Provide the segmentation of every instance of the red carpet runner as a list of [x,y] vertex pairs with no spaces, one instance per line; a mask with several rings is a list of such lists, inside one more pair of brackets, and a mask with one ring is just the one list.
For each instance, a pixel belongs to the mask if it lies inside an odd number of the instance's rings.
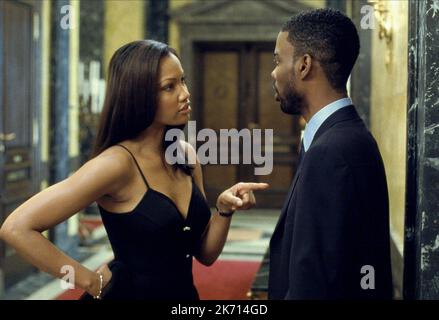
[[237,261],[219,260],[209,267],[207,267],[202,265],[196,261],[194,261],[193,271],[194,275],[194,281],[199,293],[201,300],[246,300],[253,281],[260,265],[260,262],[244,261]]
[[[193,271],[195,284],[198,290],[201,300],[247,300],[247,293],[250,289],[252,283],[260,264],[259,262],[245,261],[239,261],[219,260],[209,267],[203,266],[194,259]],[[79,298],[83,290],[76,289],[74,290],[68,290],[56,298],[58,300],[74,300]]]

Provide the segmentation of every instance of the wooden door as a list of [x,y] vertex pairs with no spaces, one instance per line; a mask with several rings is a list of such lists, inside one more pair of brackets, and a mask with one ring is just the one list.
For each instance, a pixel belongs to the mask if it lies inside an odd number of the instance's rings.
[[[195,67],[197,76],[192,94],[194,98],[195,115],[197,120],[197,130],[204,128],[212,128],[219,135],[219,130],[235,128],[239,131],[244,128],[253,129],[260,128],[264,137],[264,129],[273,129],[273,168],[271,174],[265,175],[254,175],[255,164],[243,164],[243,148],[241,148],[240,164],[231,164],[230,156],[228,164],[208,164],[203,167],[205,188],[210,206],[214,204],[219,193],[239,181],[249,181],[266,182],[270,184],[270,189],[257,195],[258,207],[273,208],[281,208],[295,171],[300,132],[298,117],[283,114],[278,103],[274,99],[274,92],[272,86],[272,80],[270,75],[273,69],[273,53],[274,43],[249,43],[207,44],[198,44]],[[262,148],[264,153],[264,143],[262,139]]]
[[[0,225],[12,211],[31,196],[35,191],[35,183],[33,166],[34,160],[33,131],[33,108],[35,102],[34,95],[35,91],[34,78],[35,59],[33,41],[33,7],[31,3],[18,1],[0,1],[0,154]],[[8,287],[24,277],[35,269],[21,259],[12,248],[0,240],[0,269],[1,273],[0,286]],[[4,288],[0,288],[0,295]]]

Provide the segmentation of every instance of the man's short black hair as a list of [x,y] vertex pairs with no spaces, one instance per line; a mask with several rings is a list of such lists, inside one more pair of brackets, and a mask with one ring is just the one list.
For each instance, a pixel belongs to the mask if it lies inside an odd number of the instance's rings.
[[295,50],[294,59],[305,54],[309,54],[320,62],[327,78],[334,89],[346,91],[346,83],[357,58],[359,53],[360,46],[358,34],[355,26],[350,19],[339,11],[334,9],[317,9],[314,10],[302,12],[294,16],[282,26],[282,32],[288,32],[288,41],[293,45]]

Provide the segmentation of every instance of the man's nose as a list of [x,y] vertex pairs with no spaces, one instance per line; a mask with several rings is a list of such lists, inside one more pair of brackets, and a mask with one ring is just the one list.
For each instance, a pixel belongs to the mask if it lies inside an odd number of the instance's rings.
[[271,76],[273,80],[276,80],[275,75],[275,71],[274,69],[271,73]]

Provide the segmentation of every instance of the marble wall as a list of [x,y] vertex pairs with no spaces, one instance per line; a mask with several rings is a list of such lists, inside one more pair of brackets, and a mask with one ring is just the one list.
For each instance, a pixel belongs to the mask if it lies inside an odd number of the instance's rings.
[[404,294],[406,298],[423,299],[439,299],[439,82],[439,0],[417,1],[411,0],[409,8],[409,65],[408,88],[408,151],[407,202],[406,233],[404,259]]
[[148,1],[146,9],[146,19],[147,23],[146,32],[147,33],[146,38],[168,43],[169,25],[169,18],[167,13],[169,5],[169,1]]
[[[69,64],[70,44],[70,28],[60,28],[61,14],[62,7],[70,4],[69,0],[57,0],[52,2],[51,15],[51,86],[50,90],[51,94],[50,105],[50,163],[49,167],[50,173],[50,184],[54,184],[66,178],[70,171],[69,142],[70,132],[69,92],[70,84]],[[69,223],[65,221],[51,229],[51,239],[62,251],[70,251],[75,244],[70,240],[68,229]]]
[[87,65],[92,61],[99,61],[102,65],[103,61],[103,52],[104,30],[104,9],[105,5],[104,0],[85,1],[83,0],[80,4],[80,61]]

